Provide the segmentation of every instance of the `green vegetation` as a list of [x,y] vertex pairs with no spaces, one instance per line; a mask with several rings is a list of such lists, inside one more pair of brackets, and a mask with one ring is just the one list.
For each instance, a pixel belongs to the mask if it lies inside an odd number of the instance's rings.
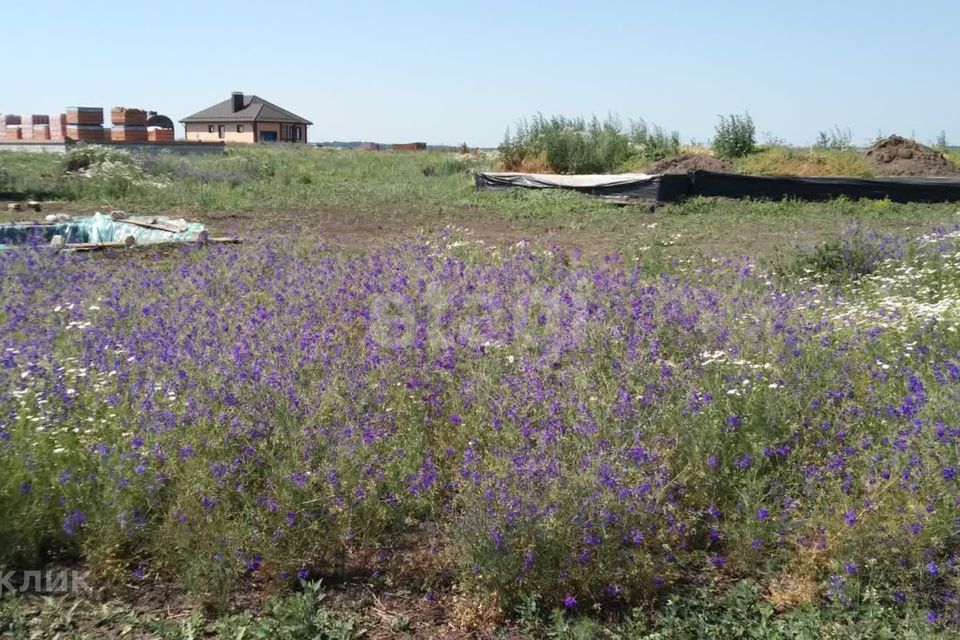
[[648,125],[643,119],[631,125],[630,140],[635,149],[638,159],[647,162],[659,160],[668,157],[677,155],[680,151],[680,136],[678,131],[667,132],[658,125]]
[[852,149],[837,149],[817,146],[809,149],[798,149],[786,147],[769,147],[761,148],[747,156],[739,159],[736,165],[739,171],[749,174],[762,175],[835,176],[870,177],[874,175],[874,171],[860,152]]
[[[88,212],[121,209],[129,212],[197,216],[209,223],[214,234],[238,233],[251,237],[282,226],[298,237],[328,238],[364,248],[387,237],[455,225],[472,229],[477,237],[492,241],[538,239],[545,244],[578,245],[597,251],[626,251],[655,273],[669,268],[673,261],[700,254],[771,256],[776,248],[808,247],[827,240],[851,221],[859,221],[864,228],[888,231],[955,221],[956,205],[913,205],[881,201],[789,202],[759,202],[697,198],[657,208],[653,213],[644,205],[623,206],[571,192],[522,190],[476,192],[469,169],[495,167],[495,158],[433,153],[379,153],[317,149],[235,146],[221,156],[161,156],[157,158],[124,158],[120,166],[131,167],[91,178],[64,171],[69,160],[57,155],[0,152],[0,173],[21,199],[60,200],[46,209]],[[820,150],[805,152],[766,148],[738,161],[743,171],[786,175],[801,164],[827,174],[869,175],[857,153]],[[0,211],[0,220],[20,220],[29,214]]]
[[946,131],[945,130],[941,130],[934,144],[934,147],[942,152],[947,152],[949,148]]
[[[169,584],[221,613],[149,622],[127,610],[109,613],[110,622],[166,637],[352,637],[374,624],[401,633],[417,624],[414,612],[374,613],[370,602],[347,611],[300,575],[378,580],[377,589],[406,588],[409,601],[441,598],[457,624],[471,629],[520,627],[530,637],[933,637],[949,628],[956,610],[955,437],[936,425],[956,422],[956,300],[960,300],[955,228],[957,208],[881,201],[810,203],[692,199],[658,209],[613,205],[567,192],[474,192],[468,171],[488,159],[437,154],[384,154],[232,146],[223,157],[107,157],[92,149],[73,157],[0,155],[0,167],[15,190],[58,193],[74,208],[104,207],[199,214],[215,228],[244,233],[245,246],[85,257],[29,251],[0,254],[4,293],[0,303],[0,381],[11,395],[0,402],[0,442],[7,461],[0,479],[0,555],[7,566],[82,561],[104,586]],[[19,633],[41,618],[63,632],[76,630],[81,616],[50,603],[38,614],[29,598],[0,602],[0,630]],[[233,598],[268,588],[279,595],[247,614],[223,615]]]
[[843,129],[836,125],[832,130],[826,131],[822,131],[818,134],[818,138],[814,145],[814,148],[821,149],[829,149],[841,151],[851,150],[853,147],[852,134],[849,128]]
[[[883,602],[868,588],[846,607],[804,605],[788,612],[778,612],[755,582],[743,581],[725,587],[703,586],[663,600],[650,607],[625,611],[619,620],[599,621],[595,618],[543,607],[536,596],[525,597],[513,612],[513,623],[487,627],[491,637],[520,637],[535,640],[696,640],[718,636],[735,640],[821,640],[825,638],[852,640],[916,640],[954,637],[952,630],[935,627],[927,621],[928,612],[909,606],[902,608]],[[421,620],[411,619],[409,611],[387,611],[375,602],[354,601],[357,612],[338,612],[327,606],[327,594],[319,583],[304,582],[299,592],[272,596],[260,611],[217,616],[197,609],[178,611],[172,620],[168,612],[137,610],[120,600],[96,603],[49,598],[21,599],[9,596],[0,600],[0,636],[13,638],[93,640],[105,637],[131,637],[169,640],[214,637],[224,640],[351,640],[370,636],[370,631],[399,636],[420,631],[416,637],[469,637],[445,626],[427,627]]]
[[642,120],[632,123],[628,131],[617,118],[610,116],[602,121],[595,117],[589,120],[559,116],[549,118],[539,115],[528,121],[520,121],[512,135],[509,130],[499,148],[502,164],[508,170],[522,170],[538,169],[564,174],[587,173],[609,173],[621,170],[630,163],[647,162],[678,154],[680,147],[679,133],[666,131],[655,125],[649,125]]
[[719,115],[719,122],[716,127],[715,134],[712,145],[714,151],[721,158],[733,159],[747,156],[753,152],[756,144],[755,133],[755,126],[749,112],[741,115],[733,114],[727,116]]

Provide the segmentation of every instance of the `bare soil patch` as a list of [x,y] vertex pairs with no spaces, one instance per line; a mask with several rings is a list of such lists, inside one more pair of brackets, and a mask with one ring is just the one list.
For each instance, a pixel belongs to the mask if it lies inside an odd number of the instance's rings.
[[698,154],[683,154],[678,156],[666,158],[649,165],[643,172],[649,174],[682,174],[697,170],[725,173],[735,173],[735,167],[728,161],[711,156]]

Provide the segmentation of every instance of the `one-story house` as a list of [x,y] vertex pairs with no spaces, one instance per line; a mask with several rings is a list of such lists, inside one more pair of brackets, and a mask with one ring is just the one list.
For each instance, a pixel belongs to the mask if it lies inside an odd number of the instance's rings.
[[238,142],[244,143],[269,142],[307,143],[307,129],[311,122],[255,95],[246,95],[235,91],[230,98],[185,118],[179,121],[185,126],[185,136],[186,140]]

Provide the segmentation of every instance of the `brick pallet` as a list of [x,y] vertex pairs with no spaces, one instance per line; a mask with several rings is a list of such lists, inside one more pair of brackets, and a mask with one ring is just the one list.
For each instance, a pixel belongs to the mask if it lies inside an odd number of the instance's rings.
[[66,117],[64,113],[59,115],[51,116],[50,129],[51,140],[63,140],[66,135]]
[[66,111],[66,125],[102,126],[103,122],[103,109],[91,107],[69,107]]
[[104,141],[104,128],[100,125],[81,125],[68,123],[66,127],[66,138],[71,140],[84,141]]
[[47,141],[51,140],[51,136],[50,125],[46,124],[33,124],[33,139],[39,141]]
[[148,142],[174,142],[174,129],[169,129],[153,127],[148,128]]
[[111,131],[110,140],[117,142],[142,143],[148,142],[148,132],[146,126],[114,126]]
[[140,126],[145,127],[147,123],[147,112],[143,110],[120,107],[114,107],[111,111],[111,123],[115,126]]

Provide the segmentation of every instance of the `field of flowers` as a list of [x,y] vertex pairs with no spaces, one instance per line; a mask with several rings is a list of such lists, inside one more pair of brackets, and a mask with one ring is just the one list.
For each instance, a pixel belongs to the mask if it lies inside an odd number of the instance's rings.
[[840,608],[869,599],[922,610],[931,626],[960,622],[960,238],[955,230],[939,229],[907,242],[853,232],[830,253],[797,262],[799,277],[741,260],[692,260],[656,277],[617,256],[596,257],[517,246],[493,248],[453,233],[359,254],[313,245],[188,248],[143,260],[54,254],[41,248],[0,251],[0,567],[83,562],[102,582],[168,580],[217,601],[249,579],[280,585],[356,567],[402,579],[401,559],[413,557],[429,586],[456,592],[476,606],[478,619],[511,611],[528,597],[574,612],[623,609],[688,587],[751,578],[778,612],[821,602]]

